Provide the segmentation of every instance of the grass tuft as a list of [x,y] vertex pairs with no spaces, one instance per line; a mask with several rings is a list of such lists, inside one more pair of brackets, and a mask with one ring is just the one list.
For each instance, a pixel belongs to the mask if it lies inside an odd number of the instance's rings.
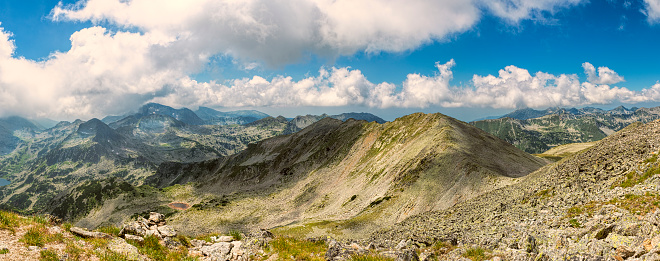
[[229,233],[229,235],[233,237],[233,239],[238,241],[242,240],[242,233],[239,231],[235,230],[231,230]]
[[40,251],[40,259],[38,260],[51,261],[58,261],[60,260],[57,254],[54,250],[46,249],[48,250],[44,250]]
[[476,248],[471,248],[466,250],[465,254],[463,254],[463,257],[470,259],[473,261],[482,261],[488,259],[488,256],[485,249],[478,247],[474,247]]
[[119,237],[119,233],[121,230],[122,229],[115,226],[104,226],[102,227],[97,228],[97,231],[105,233],[112,235],[116,237]]
[[571,226],[572,227],[576,228],[580,228],[583,226],[576,220],[578,219],[571,219],[570,218],[569,223]]
[[4,211],[0,211],[0,229],[4,229],[9,230],[13,233],[15,232],[15,228],[19,226],[20,222],[18,214],[11,212]]
[[47,240],[46,235],[47,235],[47,231],[44,226],[32,226],[23,236],[19,241],[24,243],[29,246],[36,246],[43,247],[45,244]]

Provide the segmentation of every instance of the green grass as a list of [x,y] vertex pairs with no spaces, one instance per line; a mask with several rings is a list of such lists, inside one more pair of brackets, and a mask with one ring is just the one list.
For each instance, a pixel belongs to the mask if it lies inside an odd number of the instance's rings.
[[127,258],[127,256],[117,253],[111,251],[107,251],[101,254],[98,254],[99,259],[102,261],[127,261],[131,260]]
[[474,247],[476,248],[470,248],[466,250],[465,254],[463,254],[463,257],[470,259],[474,261],[481,261],[485,260],[489,258],[489,255],[487,254],[485,249],[478,247]]
[[38,260],[51,261],[58,261],[60,260],[57,254],[54,250],[46,249],[48,250],[44,250],[40,251],[40,259]]
[[297,239],[290,237],[277,237],[270,242],[271,247],[274,252],[277,253],[280,258],[279,260],[313,261],[320,261],[325,260],[324,256],[327,251],[327,247],[323,241],[313,242]]
[[578,219],[570,219],[569,222],[570,225],[575,228],[579,228],[583,226],[576,220]]
[[235,230],[231,230],[229,233],[229,235],[233,237],[234,240],[238,241],[242,240],[242,233],[239,231]]
[[220,235],[216,233],[212,233],[210,234],[200,235],[194,238],[200,240],[202,240],[208,242],[213,243],[213,239],[212,241],[211,237],[216,237]]
[[158,238],[154,236],[148,236],[144,238],[144,242],[139,243],[136,245],[140,253],[146,255],[150,258],[154,260],[166,260],[167,256],[167,248],[161,245],[160,244]]
[[47,230],[42,226],[32,226],[23,236],[19,241],[24,243],[28,246],[36,246],[43,247],[45,244],[47,240],[46,236],[47,234]]
[[105,233],[112,235],[116,237],[119,237],[119,233],[121,230],[122,229],[115,226],[104,226],[98,228],[97,231]]
[[85,251],[81,248],[75,243],[73,242],[67,242],[65,250],[65,252],[68,256],[68,260],[73,260],[77,261],[78,260],[82,260]]
[[0,254],[5,254],[9,253],[9,249],[5,248],[1,249],[0,250]]
[[15,232],[15,228],[19,226],[20,222],[18,214],[11,212],[4,211],[0,211],[0,229],[4,229],[9,230],[13,233]]

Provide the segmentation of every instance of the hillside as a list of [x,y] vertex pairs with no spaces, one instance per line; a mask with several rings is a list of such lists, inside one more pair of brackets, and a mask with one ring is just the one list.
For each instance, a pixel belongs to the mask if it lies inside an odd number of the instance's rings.
[[482,120],[469,123],[500,138],[529,153],[541,153],[551,148],[562,144],[591,142],[600,140],[634,122],[649,122],[660,118],[660,107],[650,108],[637,108],[629,109],[621,106],[614,109],[607,111],[601,109],[591,108],[572,109],[552,108],[542,111],[530,109],[517,110],[498,119]]
[[637,257],[641,260],[658,260],[660,251],[658,233],[660,229],[658,221],[660,196],[660,163],[657,156],[660,149],[660,120],[645,124],[634,124],[606,138],[589,148],[519,179],[517,183],[489,192],[441,211],[434,211],[412,217],[399,224],[375,233],[370,238],[375,241],[392,244],[410,239],[411,244],[431,245],[441,240],[454,245],[447,249],[441,260],[453,260],[477,251],[482,255],[498,256],[508,260],[598,260],[621,260]]
[[232,156],[200,163],[168,163],[161,165],[156,175],[148,178],[147,183],[163,189],[124,194],[108,201],[76,224],[88,227],[95,227],[105,222],[116,223],[136,213],[169,209],[165,206],[171,202],[185,202],[193,207],[185,211],[171,211],[171,224],[181,231],[192,234],[233,229],[248,230],[261,227],[279,227],[276,232],[310,236],[329,234],[338,237],[364,237],[370,231],[385,224],[393,224],[410,216],[432,210],[440,210],[483,193],[509,184],[545,164],[541,159],[532,156],[470,125],[440,114],[417,113],[383,124],[372,122],[349,120],[344,122],[330,118],[325,118],[294,134],[271,138],[251,145],[244,151]]

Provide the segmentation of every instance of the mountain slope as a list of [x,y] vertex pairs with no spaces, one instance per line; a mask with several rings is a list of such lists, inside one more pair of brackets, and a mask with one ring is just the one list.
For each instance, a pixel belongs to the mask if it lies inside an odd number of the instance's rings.
[[[467,124],[440,114],[429,115],[418,113],[383,124],[351,120],[344,122],[330,118],[325,118],[292,135],[274,137],[249,146],[247,150],[232,156],[200,163],[169,163],[161,165],[157,173],[146,181],[158,187],[167,187],[152,202],[155,208],[170,200],[187,202],[194,206],[192,210],[174,214],[172,224],[178,229],[192,233],[201,233],[200,227],[211,229],[270,227],[286,225],[284,231],[292,229],[306,235],[318,235],[326,232],[339,236],[360,236],[384,224],[392,224],[409,216],[431,210],[443,209],[456,203],[510,183],[543,165],[543,161],[519,150],[509,144]],[[117,220],[122,216],[131,216],[135,210],[125,206],[137,205],[133,199],[119,197],[80,221],[81,225],[93,227],[110,218]],[[139,199],[141,207],[149,203],[143,199]]]
[[542,111],[538,111],[531,109],[518,110],[504,116],[503,118],[471,122],[471,124],[504,140],[529,153],[541,153],[555,146],[571,143],[580,143],[597,141],[635,122],[649,122],[660,118],[660,107],[650,108],[628,109],[621,106],[609,111],[593,108],[570,109],[552,108]]
[[620,260],[636,256],[644,260],[658,260],[658,238],[654,238],[660,230],[658,219],[660,212],[657,207],[660,197],[660,163],[657,159],[660,148],[660,120],[645,124],[633,124],[621,131],[572,156],[542,168],[512,185],[486,193],[442,211],[435,211],[412,217],[401,223],[373,234],[371,238],[379,242],[397,242],[402,239],[425,244],[448,240],[460,247],[442,259],[454,260],[469,248],[479,247],[506,259],[525,260],[559,260],[570,257],[574,260],[593,260],[597,257]]

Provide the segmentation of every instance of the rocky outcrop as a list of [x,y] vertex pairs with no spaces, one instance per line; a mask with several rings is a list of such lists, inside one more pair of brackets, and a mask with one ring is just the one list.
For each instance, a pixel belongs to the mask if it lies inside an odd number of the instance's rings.
[[170,239],[177,235],[174,229],[166,225],[166,221],[163,214],[151,212],[148,219],[142,217],[138,217],[137,220],[126,223],[124,223],[118,235],[125,237],[123,238],[139,241],[143,241],[143,238],[147,236],[154,236],[166,242],[171,241]]
[[522,178],[519,182],[458,204],[444,211],[430,212],[410,218],[401,223],[373,234],[371,239],[390,246],[402,239],[411,241],[423,248],[433,245],[440,241],[453,241],[454,249],[442,256],[441,260],[458,260],[478,248],[487,255],[500,257],[506,260],[660,260],[660,221],[660,162],[657,157],[660,146],[660,122],[656,121],[648,124],[631,126],[607,138],[588,149]]

